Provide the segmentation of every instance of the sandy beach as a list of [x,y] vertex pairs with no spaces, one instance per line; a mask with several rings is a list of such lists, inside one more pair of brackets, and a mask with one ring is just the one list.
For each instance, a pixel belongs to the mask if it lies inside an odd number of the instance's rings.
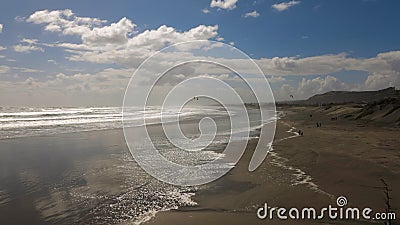
[[[307,220],[259,220],[255,211],[266,203],[273,207],[313,207],[318,208],[335,205],[337,196],[347,196],[349,206],[360,207],[370,207],[378,212],[385,212],[385,198],[381,179],[385,180],[391,190],[391,206],[398,215],[400,192],[400,157],[398,136],[400,132],[398,128],[380,126],[342,118],[332,121],[332,115],[322,109],[314,107],[282,107],[278,109],[282,115],[278,122],[273,150],[259,168],[252,173],[247,170],[257,139],[250,140],[244,155],[236,167],[223,177],[213,182],[196,188],[180,189],[180,195],[166,195],[177,188],[166,185],[152,178],[139,168],[129,154],[121,129],[106,130],[0,140],[2,148],[0,160],[0,212],[2,223],[7,224],[138,224],[138,216],[148,207],[157,205],[167,210],[154,215],[147,213],[140,221],[145,224],[296,224],[381,224],[381,221],[366,221],[360,220],[346,221],[324,219],[315,221]],[[296,135],[299,128],[304,132],[303,136]],[[316,127],[316,121],[322,123],[322,127]]]
[[[194,198],[199,206],[169,211],[160,213],[146,224],[162,225],[175,224],[348,224],[379,224],[383,221],[353,221],[328,220],[307,221],[261,220],[256,217],[256,209],[266,202],[273,207],[312,207],[321,208],[330,204],[335,205],[336,197],[341,196],[347,197],[349,206],[358,207],[370,207],[377,212],[385,212],[385,198],[381,179],[385,180],[391,189],[391,205],[398,215],[400,194],[399,190],[400,184],[400,153],[398,149],[400,142],[399,137],[400,129],[391,127],[381,127],[367,124],[361,121],[352,121],[345,119],[331,120],[332,116],[321,109],[316,107],[283,107],[278,109],[285,115],[278,121],[273,153],[272,151],[260,168],[253,172],[248,172],[247,168],[256,140],[252,140],[239,164],[225,176],[198,192]],[[304,132],[304,136],[296,136],[293,132],[288,132],[293,126],[295,131],[300,129]],[[322,127],[316,127],[316,121],[322,123]]]

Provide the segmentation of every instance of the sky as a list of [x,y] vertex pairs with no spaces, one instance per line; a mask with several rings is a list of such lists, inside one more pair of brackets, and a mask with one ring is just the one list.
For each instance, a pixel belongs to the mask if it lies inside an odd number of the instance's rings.
[[[400,30],[398,24],[400,20],[400,0],[337,0],[333,1],[315,0],[202,0],[192,1],[182,0],[160,1],[139,0],[121,1],[76,1],[52,0],[34,1],[6,0],[1,2],[0,15],[0,106],[120,106],[130,78],[146,58],[167,46],[187,41],[200,40],[219,41],[243,51],[259,66],[270,84],[276,101],[289,100],[291,94],[296,99],[304,99],[313,95],[335,90],[376,90],[392,86],[400,88]],[[231,81],[231,76],[213,71],[217,74],[208,75]],[[188,71],[174,75],[181,78],[190,76]],[[242,65],[240,60],[231,58],[232,62]]]

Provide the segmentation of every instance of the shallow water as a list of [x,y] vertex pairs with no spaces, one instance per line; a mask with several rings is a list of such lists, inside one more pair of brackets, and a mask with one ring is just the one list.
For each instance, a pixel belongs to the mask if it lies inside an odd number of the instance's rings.
[[[151,177],[136,164],[126,146],[122,129],[113,129],[121,127],[121,119],[115,108],[45,109],[26,109],[22,112],[3,108],[0,118],[2,139],[0,143],[0,215],[5,224],[109,224],[125,222],[137,224],[149,219],[157,212],[196,204],[191,198],[200,187],[178,187],[166,184]],[[199,136],[198,121],[206,115],[217,120],[218,134],[211,145],[204,151],[191,155],[182,155],[176,147],[170,145],[163,134],[161,127],[157,122],[157,113],[153,112],[154,122],[149,129],[152,138],[166,157],[177,162],[189,164],[196,164],[208,162],[218,157],[229,139],[230,122],[219,109],[199,110],[184,113],[182,127],[186,136],[193,137]],[[256,129],[261,125],[254,115],[252,122],[252,137],[257,135]],[[255,116],[257,111],[252,111]]]

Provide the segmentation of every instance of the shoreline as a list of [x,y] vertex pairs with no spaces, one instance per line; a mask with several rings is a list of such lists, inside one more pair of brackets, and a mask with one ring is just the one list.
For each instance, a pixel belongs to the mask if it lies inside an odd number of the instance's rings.
[[[223,177],[207,185],[207,187],[197,192],[193,199],[198,206],[157,213],[154,218],[143,224],[149,225],[188,224],[292,224],[319,224],[324,221],[329,225],[332,221],[328,219],[311,221],[305,221],[259,220],[256,215],[256,209],[266,202],[271,206],[288,207],[301,207],[312,206],[318,208],[336,204],[336,197],[343,195],[347,197],[351,206],[363,207],[368,206],[379,212],[384,212],[385,201],[380,179],[385,179],[392,188],[392,199],[400,199],[400,191],[394,187],[400,187],[400,172],[396,166],[400,161],[400,153],[388,152],[384,147],[378,151],[386,152],[388,161],[386,166],[382,166],[379,158],[373,158],[374,152],[365,151],[375,147],[374,143],[380,143],[391,139],[391,147],[400,146],[400,142],[394,138],[399,134],[399,129],[388,127],[381,127],[344,120],[330,121],[330,117],[312,107],[283,107],[278,110],[285,111],[285,117],[278,120],[276,133],[273,148],[260,168],[252,173],[247,172],[247,166],[255,145],[256,140],[250,140],[244,155],[236,167]],[[353,220],[349,221],[338,221],[337,224],[377,224],[372,221]],[[291,127],[302,129],[305,133],[303,137],[297,137],[288,134]],[[286,165],[274,165],[273,154],[277,154]],[[365,144],[360,144],[358,138],[351,139],[348,135],[352,135],[371,140]],[[296,183],[292,183],[295,176],[293,172],[298,172],[302,179]],[[315,120],[322,121],[323,126],[320,130],[314,127]],[[379,134],[372,138],[364,133],[375,133],[377,129]],[[395,209],[399,208],[398,201],[394,200],[391,205]],[[363,152],[366,157],[360,157],[359,152]],[[312,119],[308,118],[310,113],[314,114]],[[362,131],[358,130],[360,126],[364,127]]]
[[[283,176],[279,170],[273,168],[282,168],[287,171],[283,175],[290,178],[292,172],[298,168],[290,168],[284,165],[276,165],[278,156],[274,149],[269,152],[265,161],[256,171],[252,172],[247,171],[248,164],[257,143],[258,139],[250,140],[246,150],[242,158],[236,166],[224,176],[213,182],[201,187],[201,190],[196,192],[192,199],[199,205],[192,207],[186,207],[159,212],[152,218],[143,224],[149,225],[188,224],[262,224],[274,222],[275,221],[267,221],[258,219],[256,215],[257,208],[261,206],[270,199],[278,206],[279,204],[288,206],[297,202],[286,194],[282,193],[279,189],[284,188],[294,192],[293,197],[298,193],[309,195],[322,195],[317,198],[324,199],[325,197],[320,193],[307,187],[300,187],[298,188],[291,184],[293,180],[289,179],[283,182],[276,182],[276,178]],[[288,135],[290,128],[284,130],[278,135],[284,139],[298,137],[292,133]],[[253,180],[262,178],[262,173],[268,173],[272,171],[274,173],[272,179],[265,178],[260,182]],[[282,202],[272,195],[276,191],[280,196],[287,195]],[[291,221],[279,221],[279,224],[291,224]],[[296,221],[297,224],[310,224],[310,222]],[[287,125],[278,121],[279,127],[283,128]],[[265,201],[261,201],[256,198],[265,196]],[[265,181],[273,183],[272,184],[264,183]]]

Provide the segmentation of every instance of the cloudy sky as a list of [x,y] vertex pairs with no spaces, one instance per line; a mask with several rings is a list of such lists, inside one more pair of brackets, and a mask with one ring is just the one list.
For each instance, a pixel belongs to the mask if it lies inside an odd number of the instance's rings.
[[391,86],[400,87],[400,30],[398,24],[400,20],[400,1],[368,0],[338,0],[334,1],[314,0],[301,1],[275,0],[203,0],[192,1],[182,0],[160,1],[137,0],[133,1],[80,1],[52,0],[34,1],[6,0],[1,3],[0,16],[0,105],[37,106],[74,105],[121,105],[125,89],[132,74],[147,57],[166,46],[184,41],[199,40],[220,41],[238,48],[253,58],[268,79],[277,100],[287,100],[291,94],[298,100],[331,90],[376,90]]

